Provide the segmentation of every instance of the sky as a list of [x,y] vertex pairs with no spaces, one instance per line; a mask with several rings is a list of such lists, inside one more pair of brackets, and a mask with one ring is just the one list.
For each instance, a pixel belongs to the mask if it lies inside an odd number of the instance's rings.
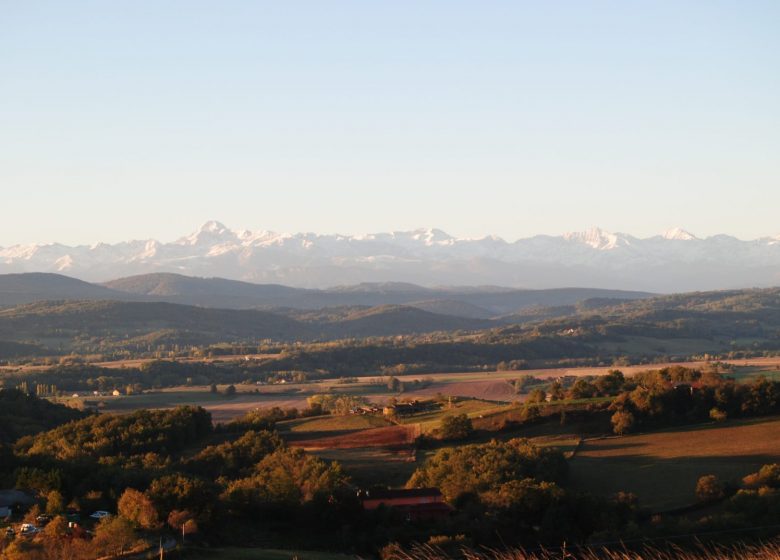
[[235,229],[356,234],[434,226],[462,238],[495,234],[510,240],[542,233],[555,234],[595,227],[647,237],[679,225],[701,237],[725,232],[746,239],[780,234],[780,3],[775,1],[583,1],[337,0],[65,2],[0,0],[0,246],[57,241],[70,244],[145,238],[174,240],[214,218]]

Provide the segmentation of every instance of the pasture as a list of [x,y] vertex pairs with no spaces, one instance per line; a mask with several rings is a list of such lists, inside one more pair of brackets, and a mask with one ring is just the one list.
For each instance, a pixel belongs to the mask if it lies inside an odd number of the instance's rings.
[[737,481],[768,463],[780,462],[780,418],[775,417],[695,426],[637,435],[584,440],[570,463],[570,483],[574,488],[606,496],[622,491],[632,492],[638,496],[640,505],[659,512],[695,503],[694,491],[698,477],[712,473],[724,481]]

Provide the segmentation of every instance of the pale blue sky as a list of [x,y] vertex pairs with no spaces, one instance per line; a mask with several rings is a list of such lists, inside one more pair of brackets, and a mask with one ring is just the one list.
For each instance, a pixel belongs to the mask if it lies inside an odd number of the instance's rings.
[[570,2],[370,0],[340,1],[70,1],[0,0],[0,193],[3,207],[0,245],[57,240],[69,243],[147,238],[174,239],[212,218],[235,228],[354,233],[435,226],[461,236],[501,235],[507,239],[597,227],[645,236],[679,225],[701,236],[725,231],[746,239],[780,232],[780,1]]

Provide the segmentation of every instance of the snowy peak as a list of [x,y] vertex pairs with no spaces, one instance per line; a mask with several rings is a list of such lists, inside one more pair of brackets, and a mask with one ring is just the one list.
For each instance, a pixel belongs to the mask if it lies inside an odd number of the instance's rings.
[[414,231],[411,237],[416,241],[420,241],[427,245],[443,244],[447,244],[455,241],[455,238],[440,229],[430,228],[425,229],[419,229]]
[[698,240],[696,236],[685,230],[681,228],[677,227],[668,230],[662,234],[662,237],[667,240],[683,241],[687,241]]
[[623,246],[630,245],[629,239],[621,234],[615,234],[604,231],[599,228],[592,228],[584,232],[573,232],[564,234],[563,238],[568,241],[587,245],[596,250],[611,250]]
[[744,241],[722,234],[701,239],[679,227],[645,239],[595,228],[559,236],[541,235],[509,242],[494,236],[472,239],[455,237],[439,229],[429,228],[354,236],[334,234],[300,233],[279,233],[271,231],[234,231],[218,221],[210,221],[188,236],[171,243],[148,239],[111,244],[101,243],[71,247],[59,244],[21,245],[0,248],[0,274],[26,272],[63,272],[84,280],[99,281],[148,273],[169,273],[316,288],[364,283],[405,282],[424,285],[500,285],[529,288],[569,287],[574,286],[655,291],[685,291],[780,285],[780,236]]
[[218,221],[208,221],[198,231],[180,240],[178,244],[187,245],[200,245],[230,241],[238,239],[238,235]]

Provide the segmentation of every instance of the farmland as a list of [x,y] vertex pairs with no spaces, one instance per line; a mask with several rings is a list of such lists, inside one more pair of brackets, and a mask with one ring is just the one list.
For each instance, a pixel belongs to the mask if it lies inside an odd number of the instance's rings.
[[758,469],[761,465],[780,461],[780,418],[741,421],[732,421],[722,424],[710,424],[616,438],[590,439],[583,442],[570,464],[572,485],[579,489],[607,496],[624,490],[638,495],[640,505],[659,511],[685,506],[692,503],[697,479],[702,475],[714,474],[723,480],[736,480]]
[[[497,427],[501,419],[496,413],[504,413],[507,419],[512,420],[512,409],[503,406],[524,401],[525,395],[516,393],[511,383],[525,375],[550,380],[570,376],[576,377],[604,375],[614,367],[594,367],[532,369],[516,371],[448,372],[419,375],[403,375],[396,378],[411,388],[401,393],[390,390],[387,385],[388,378],[374,375],[357,377],[353,383],[344,383],[337,378],[279,385],[236,384],[236,396],[226,397],[223,393],[228,385],[218,385],[218,393],[211,393],[208,386],[181,386],[116,397],[106,396],[94,397],[90,395],[73,398],[59,398],[58,401],[73,404],[79,402],[98,407],[102,411],[123,413],[144,408],[171,408],[182,405],[200,405],[211,412],[215,422],[226,422],[241,416],[252,409],[277,407],[302,409],[307,406],[306,398],[316,394],[331,393],[354,395],[382,405],[392,398],[405,399],[429,399],[433,397],[474,400],[474,404],[458,404],[473,419],[490,416]],[[724,360],[735,369],[728,374],[741,382],[748,382],[762,375],[771,378],[780,377],[780,358],[754,358],[743,360]],[[638,372],[672,366],[696,368],[707,367],[708,361],[622,366],[618,368],[629,376]],[[415,419],[426,432],[438,422],[440,416],[434,414]]]

